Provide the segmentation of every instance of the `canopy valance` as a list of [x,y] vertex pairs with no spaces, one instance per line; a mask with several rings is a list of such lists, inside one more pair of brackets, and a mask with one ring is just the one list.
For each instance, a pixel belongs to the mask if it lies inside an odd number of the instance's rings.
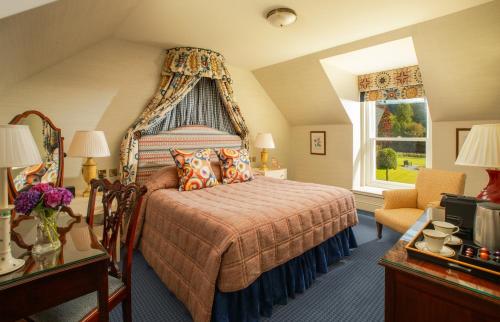
[[138,141],[142,135],[147,134],[149,129],[156,128],[196,85],[202,78],[209,78],[215,80],[217,91],[223,104],[235,133],[242,138],[243,145],[248,148],[248,130],[240,110],[233,98],[233,93],[230,75],[224,63],[224,57],[219,53],[206,49],[186,47],[167,49],[165,60],[162,68],[160,84],[155,94],[137,120],[128,130],[122,142],[120,163],[122,182],[127,183],[134,182],[137,174],[138,156]]
[[413,98],[424,97],[425,95],[421,74],[419,67],[418,65],[367,74],[358,76],[358,85],[360,93],[360,97],[361,101],[370,101]]
[[166,75],[176,73],[192,76],[205,77],[213,79],[224,79],[231,83],[231,77],[224,63],[224,58],[221,54],[211,50],[198,48],[182,47],[175,48],[169,49],[166,52],[166,56],[163,64],[162,75]]

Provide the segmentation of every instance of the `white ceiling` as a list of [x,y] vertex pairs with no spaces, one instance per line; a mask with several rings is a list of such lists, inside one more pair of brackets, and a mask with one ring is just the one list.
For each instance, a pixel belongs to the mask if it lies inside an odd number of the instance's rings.
[[[162,46],[166,48],[177,45],[210,48],[222,52],[230,64],[253,69],[281,62],[307,54],[442,16],[488,2],[491,0],[408,0],[404,1],[388,0],[360,0],[356,1],[334,0],[285,0],[277,1],[261,0],[243,1],[227,0],[207,1],[185,0],[181,1],[143,0],[117,30],[116,36],[129,40]],[[274,27],[267,22],[264,17],[267,11],[278,6],[289,6],[298,13],[297,23],[282,29]]]
[[418,62],[412,38],[408,37],[401,39],[392,41],[350,52],[343,54],[337,55],[321,60],[321,62],[326,69],[329,66],[333,66],[354,75],[361,75],[381,71],[389,70],[409,66],[418,65]]
[[25,0],[21,1],[17,0],[2,0],[0,3],[0,18],[2,18],[19,13],[25,11],[56,1],[57,0]]

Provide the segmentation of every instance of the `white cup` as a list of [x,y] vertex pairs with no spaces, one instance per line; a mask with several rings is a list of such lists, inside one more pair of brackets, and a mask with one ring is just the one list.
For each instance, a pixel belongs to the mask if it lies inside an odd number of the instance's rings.
[[442,221],[433,221],[432,223],[434,227],[434,229],[445,233],[450,235],[453,234],[457,233],[460,229],[459,227],[452,224],[448,222]]
[[445,243],[449,241],[451,237],[451,235],[450,235],[438,230],[426,229],[423,230],[425,244],[426,242],[426,246],[431,252],[440,253]]

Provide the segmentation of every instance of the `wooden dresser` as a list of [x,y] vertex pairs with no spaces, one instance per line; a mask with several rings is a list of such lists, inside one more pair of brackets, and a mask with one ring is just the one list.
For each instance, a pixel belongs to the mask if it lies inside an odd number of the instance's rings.
[[500,321],[500,284],[473,276],[469,274],[455,269],[447,268],[428,262],[408,257],[405,246],[429,219],[430,214],[427,210],[412,228],[380,259],[380,264],[385,267],[385,322],[430,322],[434,321],[445,322],[473,322]]

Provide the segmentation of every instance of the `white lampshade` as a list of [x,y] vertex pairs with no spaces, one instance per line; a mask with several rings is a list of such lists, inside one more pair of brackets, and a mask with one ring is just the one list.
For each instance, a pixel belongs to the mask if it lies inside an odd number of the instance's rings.
[[258,133],[257,135],[254,143],[255,147],[260,148],[274,149],[275,148],[275,144],[271,133]]
[[468,135],[461,149],[458,157],[455,163],[456,165],[475,166],[491,168],[500,168],[500,123],[498,124],[492,124],[474,125]]
[[26,125],[0,125],[0,168],[19,167],[23,167],[42,163],[40,153],[31,132],[29,127]]
[[72,157],[105,157],[110,156],[109,148],[103,131],[77,131],[74,136],[72,142],[68,151],[68,155]]

